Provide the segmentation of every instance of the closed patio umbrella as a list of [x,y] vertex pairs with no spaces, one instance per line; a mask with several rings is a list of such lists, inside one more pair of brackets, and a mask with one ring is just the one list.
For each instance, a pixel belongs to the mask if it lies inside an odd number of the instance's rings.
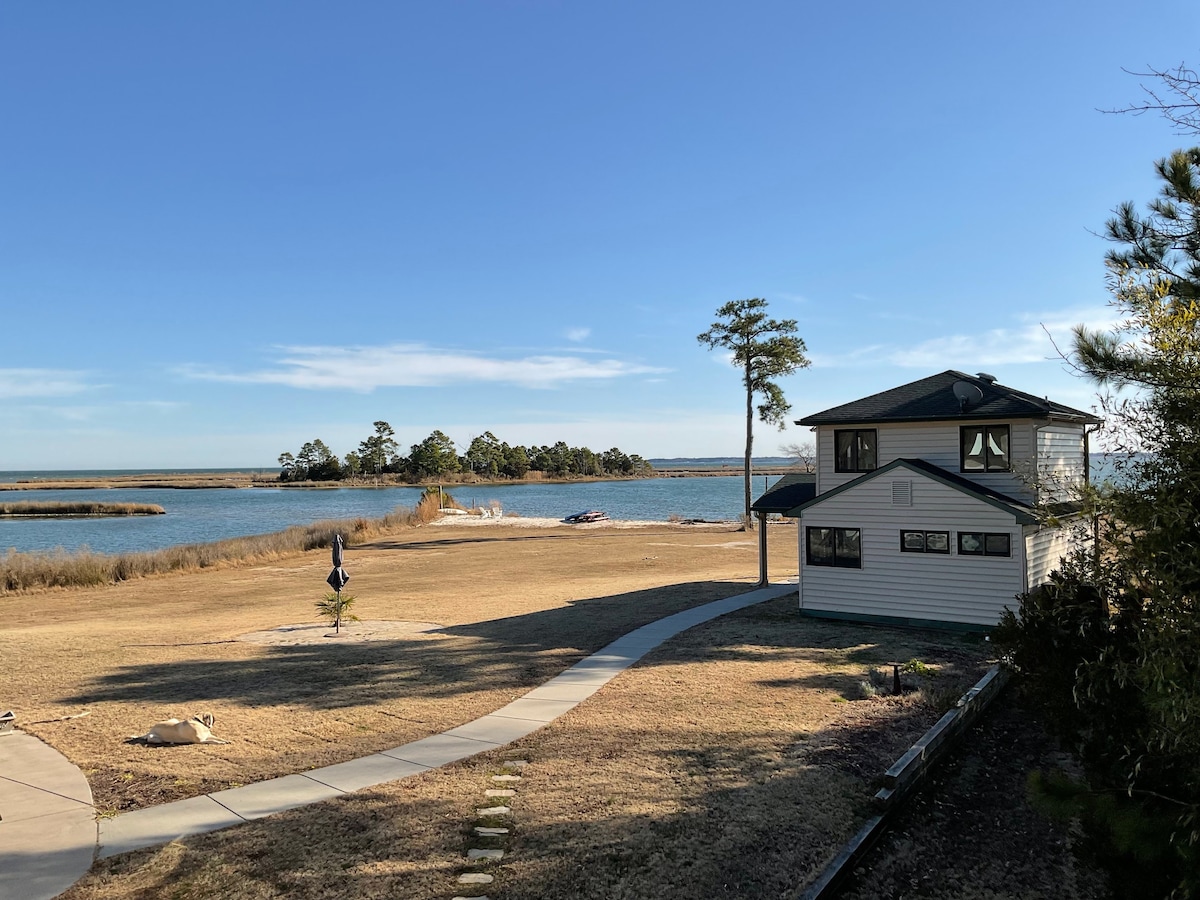
[[[332,558],[333,568],[326,581],[337,594],[337,600],[340,609],[340,593],[351,578],[342,567],[343,563],[344,541],[340,534],[335,534],[332,543]],[[340,615],[335,621],[335,632],[340,632]]]

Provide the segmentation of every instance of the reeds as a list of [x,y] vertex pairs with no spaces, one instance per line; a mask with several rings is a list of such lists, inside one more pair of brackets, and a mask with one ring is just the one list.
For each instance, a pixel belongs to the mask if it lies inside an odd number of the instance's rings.
[[9,503],[0,502],[0,517],[69,517],[157,515],[165,514],[165,508],[155,504],[86,502],[30,501]]
[[334,534],[341,533],[349,546],[418,521],[413,512],[402,507],[381,518],[374,519],[362,518],[320,521],[269,534],[235,538],[209,543],[181,545],[155,551],[110,555],[94,553],[86,547],[71,553],[61,549],[50,552],[19,552],[11,548],[0,559],[0,595],[50,588],[88,587],[116,583],[142,577],[272,560],[331,545]]

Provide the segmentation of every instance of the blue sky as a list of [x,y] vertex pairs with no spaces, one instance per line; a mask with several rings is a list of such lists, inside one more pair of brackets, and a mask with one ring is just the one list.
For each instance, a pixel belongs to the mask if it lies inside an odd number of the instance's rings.
[[[1139,79],[1122,71],[1200,62],[1200,5],[1166,0],[1147,12],[1128,2],[857,4],[655,2],[239,3],[175,4],[115,2],[4,3],[0,16],[0,468],[264,466],[316,436],[344,455],[385,418],[405,448],[438,427],[464,446],[485,429],[514,444],[568,443],[656,457],[738,455],[743,433],[738,372],[695,340],[725,300],[764,296],[776,316],[796,318],[814,365],[782,382],[795,418],[948,368],[992,372],[1001,382],[1088,409],[1095,390],[1064,371],[1042,326],[1061,339],[1072,324],[1109,322],[1099,230],[1117,202],[1145,203],[1158,191],[1151,162],[1189,141],[1160,118],[1101,114],[1140,98]],[[808,432],[757,427],[756,454],[769,455]]]

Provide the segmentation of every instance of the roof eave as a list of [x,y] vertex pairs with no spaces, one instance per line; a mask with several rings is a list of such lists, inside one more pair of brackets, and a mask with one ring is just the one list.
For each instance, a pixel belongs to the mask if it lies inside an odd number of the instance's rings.
[[974,414],[969,411],[956,415],[920,416],[891,416],[837,419],[812,416],[795,421],[794,424],[807,426],[872,424],[988,420],[1046,419],[1083,424],[1102,424],[1104,420],[1088,414],[1072,414],[1060,412],[1046,411],[1036,413]]

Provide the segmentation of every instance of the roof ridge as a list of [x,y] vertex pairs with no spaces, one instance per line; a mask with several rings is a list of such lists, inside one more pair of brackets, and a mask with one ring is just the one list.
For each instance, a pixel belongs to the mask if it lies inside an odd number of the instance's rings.
[[[1097,423],[1102,421],[1092,414],[1004,384],[990,378],[949,369],[944,371],[829,408],[802,418],[795,424],[810,425],[843,423],[904,422],[985,419],[1041,418],[1056,415],[1072,418],[1083,423]],[[956,381],[965,381],[979,388],[983,397],[965,411],[951,389]]]

